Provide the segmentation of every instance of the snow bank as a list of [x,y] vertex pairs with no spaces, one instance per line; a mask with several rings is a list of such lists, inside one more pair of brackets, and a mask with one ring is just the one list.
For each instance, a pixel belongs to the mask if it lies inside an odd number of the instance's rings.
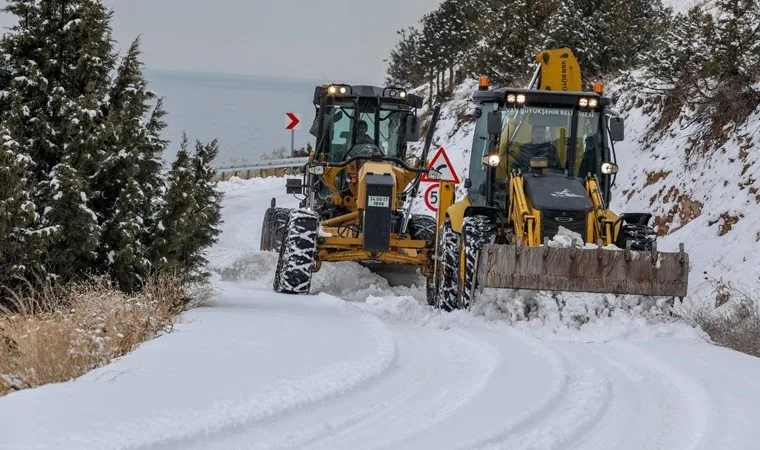
[[[479,293],[471,311],[458,311],[447,313],[434,309],[426,304],[423,280],[417,285],[409,287],[390,287],[385,279],[356,263],[325,263],[320,271],[313,275],[312,293],[331,295],[362,306],[385,320],[437,327],[443,329],[458,325],[490,324],[499,327],[511,325],[534,336],[554,340],[589,342],[604,342],[617,339],[644,339],[662,336],[702,336],[669,314],[670,307],[665,300],[633,296],[618,296],[610,294],[556,293],[529,291],[486,289]],[[248,284],[265,289],[271,289],[278,255],[272,252],[251,252],[240,263],[242,270],[236,275]]]

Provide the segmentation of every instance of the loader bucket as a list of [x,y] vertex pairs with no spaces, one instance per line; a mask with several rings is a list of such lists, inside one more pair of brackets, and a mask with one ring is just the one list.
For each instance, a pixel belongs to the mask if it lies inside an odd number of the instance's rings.
[[687,253],[682,252],[670,252],[572,248],[532,247],[513,245],[488,244],[481,250],[477,280],[480,287],[599,293],[628,294],[636,295],[685,297],[687,293],[689,262]]

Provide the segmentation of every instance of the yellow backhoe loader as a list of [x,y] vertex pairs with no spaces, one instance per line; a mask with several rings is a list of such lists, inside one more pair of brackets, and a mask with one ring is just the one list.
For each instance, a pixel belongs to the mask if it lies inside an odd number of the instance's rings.
[[[603,96],[603,85],[596,83],[592,92],[583,92],[580,67],[571,49],[562,48],[537,53],[537,69],[527,89],[490,89],[488,79],[483,76],[472,100],[478,104],[470,165],[465,184],[467,195],[454,204],[454,185],[447,182],[441,182],[434,285],[428,289],[428,303],[446,309],[469,308],[478,287],[684,297],[687,292],[689,260],[681,245],[678,252],[661,252],[657,250],[655,233],[649,225],[652,215],[647,213],[614,214],[609,208],[611,189],[617,171],[614,143],[624,140],[623,119],[610,108],[610,99]],[[558,246],[558,235],[567,236],[572,245]]]
[[420,135],[417,109],[423,105],[423,99],[400,88],[334,84],[316,87],[314,99],[316,115],[311,131],[317,142],[305,168],[303,179],[288,179],[286,192],[303,196],[299,210],[279,210],[274,203],[267,213],[262,233],[262,248],[280,251],[273,288],[279,293],[304,294],[309,292],[313,272],[319,271],[323,263],[347,261],[359,262],[382,274],[397,272],[432,277],[436,226],[435,217],[411,214],[411,203],[406,200],[415,199],[423,173],[434,179],[437,173],[424,168],[440,108],[436,106],[428,131],[422,158],[407,158],[407,143],[419,141]]

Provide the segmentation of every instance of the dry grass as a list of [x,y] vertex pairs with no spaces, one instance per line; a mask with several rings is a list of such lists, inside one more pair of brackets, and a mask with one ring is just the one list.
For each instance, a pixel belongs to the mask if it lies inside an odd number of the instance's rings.
[[70,380],[129,352],[141,343],[154,337],[161,332],[170,331],[180,312],[209,299],[209,291],[189,292],[172,278],[156,278],[149,282],[140,293],[128,296],[101,280],[70,286],[65,289],[47,289],[43,291],[13,296],[13,314],[7,310],[0,317],[0,396],[17,390]]
[[708,334],[714,343],[726,347],[755,356],[760,357],[760,304],[757,299],[729,284],[719,283],[715,285],[715,309],[706,307],[700,308],[690,312],[689,316],[696,323]]

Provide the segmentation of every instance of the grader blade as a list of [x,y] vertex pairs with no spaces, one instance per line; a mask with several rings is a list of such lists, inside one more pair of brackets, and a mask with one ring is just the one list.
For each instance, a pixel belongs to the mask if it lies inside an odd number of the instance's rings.
[[689,265],[688,255],[683,252],[640,251],[574,248],[531,247],[512,245],[488,244],[481,251],[477,279],[480,287],[599,293],[628,294],[636,295],[686,297]]

